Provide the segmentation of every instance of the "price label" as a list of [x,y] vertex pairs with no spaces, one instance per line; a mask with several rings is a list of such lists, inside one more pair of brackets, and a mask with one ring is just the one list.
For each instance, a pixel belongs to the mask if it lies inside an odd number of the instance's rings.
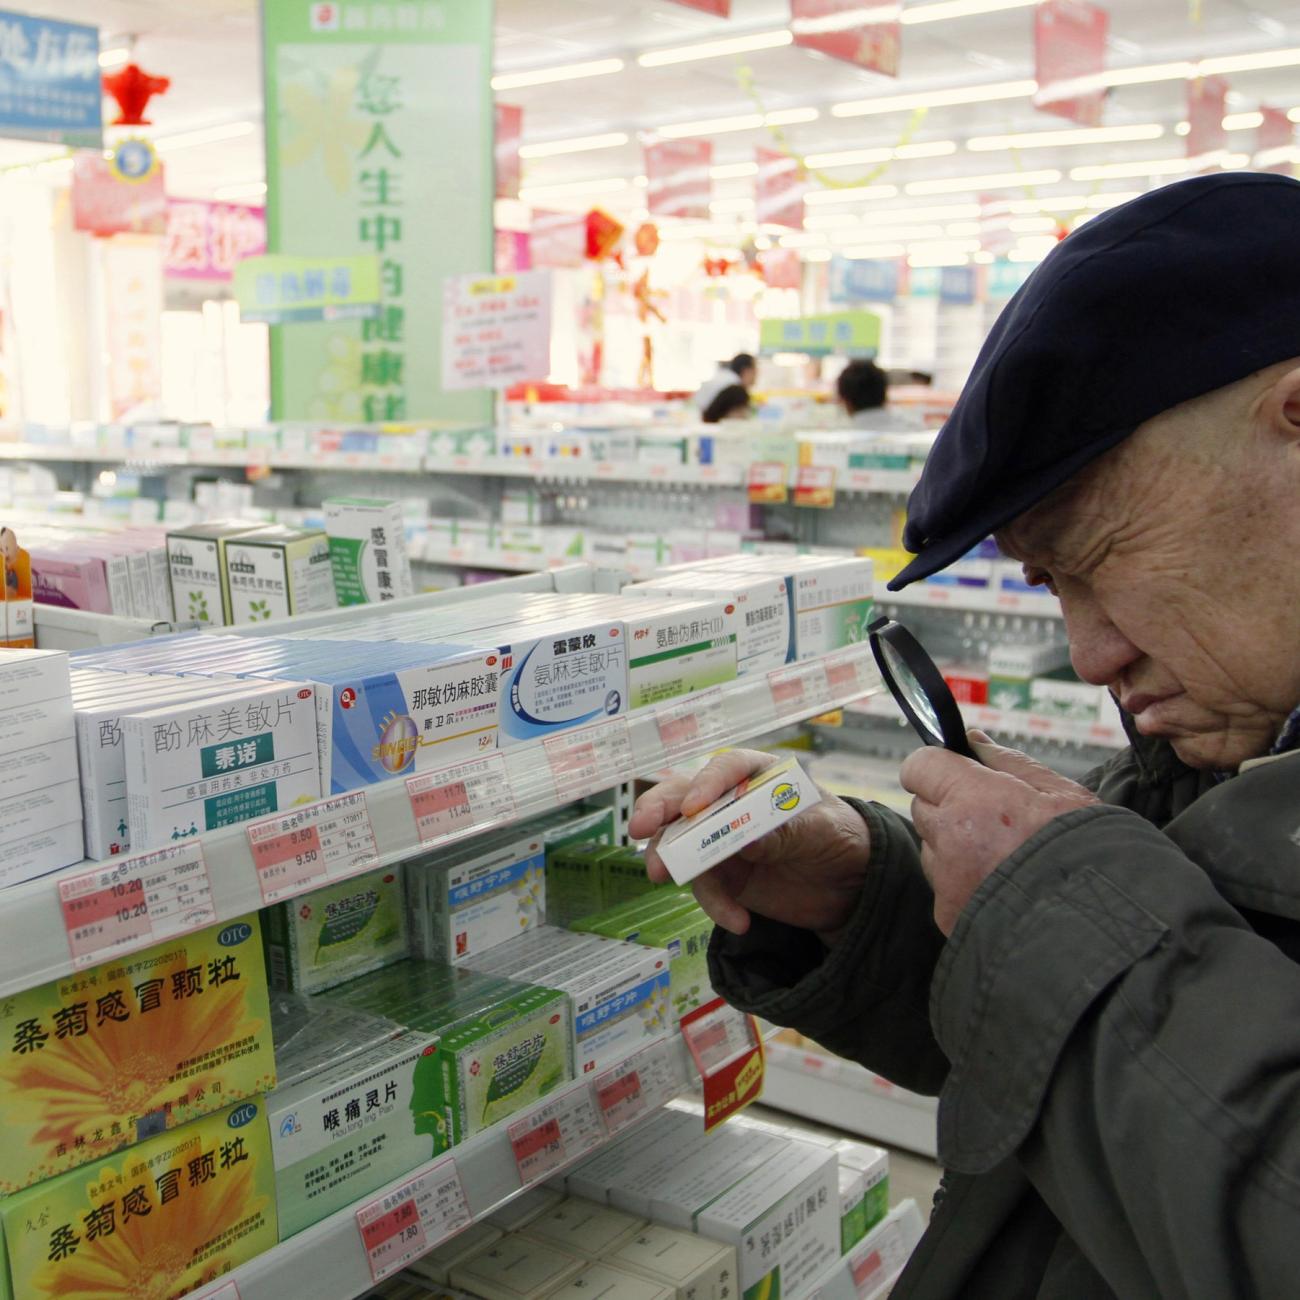
[[793,501],[796,506],[826,509],[833,508],[835,500],[835,468],[826,466],[799,466],[796,472]]
[[775,710],[779,717],[816,708],[829,702],[830,692],[826,674],[821,662],[811,661],[794,667],[773,670],[768,673],[769,686]]
[[644,1049],[594,1079],[594,1090],[606,1127],[612,1135],[644,1114],[663,1105],[678,1093],[679,1083],[667,1052],[655,1045]]
[[364,792],[354,791],[296,809],[289,813],[252,822],[246,831],[264,902],[268,904],[303,892],[331,880],[342,879],[378,865],[378,852]]
[[601,461],[596,463],[595,468],[596,476],[600,478],[613,478],[617,471],[617,467],[612,461]]
[[406,784],[421,843],[426,844],[453,836],[468,830],[508,821],[514,817],[516,808],[506,772],[504,755],[497,753],[408,778]]
[[81,969],[121,952],[203,928],[217,920],[206,864],[200,841],[196,841],[129,856],[115,863],[76,874],[59,882],[60,900],[74,966]]
[[746,477],[748,496],[751,503],[770,504],[777,504],[785,502],[787,498],[786,477],[786,465],[780,462],[755,462],[748,467]]
[[651,479],[665,479],[668,475],[668,465],[660,463],[652,463],[648,468],[648,474]]
[[527,1117],[509,1126],[507,1131],[522,1183],[526,1185],[548,1176],[564,1165],[586,1153],[605,1140],[606,1130],[591,1090],[586,1084],[571,1088],[530,1113]]
[[633,762],[627,718],[618,717],[544,739],[544,747],[559,801],[563,803],[580,799],[632,776]]
[[355,1213],[373,1280],[378,1282],[430,1249],[415,1198],[415,1182],[411,1181],[392,1193],[369,1204]]
[[715,743],[720,744],[725,736],[725,725],[723,697],[721,687],[714,687],[691,695],[681,702],[657,709],[655,718],[659,736],[666,757],[670,759]]
[[705,1112],[705,1132],[710,1131],[761,1096],[765,1071],[765,1060],[760,1036],[754,1018],[736,1010],[718,998],[689,1013],[681,1021],[682,1035],[701,1075]]
[[878,684],[878,677],[873,664],[869,664],[859,649],[839,652],[826,658],[823,664],[830,695],[839,702],[847,702],[867,694]]

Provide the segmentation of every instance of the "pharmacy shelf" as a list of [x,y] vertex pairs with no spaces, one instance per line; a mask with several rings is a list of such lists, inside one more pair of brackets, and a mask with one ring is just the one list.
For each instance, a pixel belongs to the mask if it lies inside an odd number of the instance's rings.
[[766,1046],[767,1063],[763,1104],[801,1117],[838,1127],[876,1141],[912,1150],[933,1158],[936,1154],[936,1099],[909,1092],[853,1062],[775,1040]]
[[966,586],[952,586],[919,581],[899,592],[890,592],[884,583],[878,584],[877,604],[952,610],[959,612],[976,612],[1035,616],[1058,619],[1062,617],[1059,602],[1050,595],[1035,595]]
[[849,469],[836,474],[836,487],[839,491],[867,494],[909,494],[919,481],[920,470],[858,469]]
[[[868,645],[859,644],[831,655],[740,679],[666,703],[453,764],[435,773],[387,781],[291,810],[296,825],[316,824],[323,839],[332,837],[347,865],[334,874],[329,865],[334,848],[323,848],[311,866],[272,867],[265,849],[260,854],[264,875],[255,863],[249,835],[258,822],[221,828],[166,850],[187,860],[160,864],[157,850],[100,863],[87,862],[5,889],[4,941],[0,946],[0,996],[43,984],[75,969],[62,898],[78,881],[98,899],[110,886],[99,873],[114,870],[113,886],[157,872],[175,870],[176,913],[149,934],[150,921],[103,956],[120,956],[175,934],[241,917],[278,898],[290,897],[374,867],[399,862],[497,828],[530,819],[668,766],[793,724],[863,697],[880,686]],[[290,886],[284,877],[308,872]],[[201,864],[194,866],[194,847],[201,849]]]
[[[1019,710],[1004,710],[981,705],[965,703],[960,706],[966,724],[995,734],[1117,749],[1125,748],[1129,742],[1118,717],[1093,722],[1036,714]],[[901,713],[890,696],[877,695],[850,703],[845,711],[874,718],[902,721]]]
[[820,1300],[827,1296],[853,1296],[861,1300],[885,1300],[923,1234],[925,1224],[915,1200],[907,1199],[891,1209],[887,1216],[844,1256],[832,1279],[810,1295],[809,1300]]
[[[616,1136],[628,1132],[664,1102],[700,1082],[697,1071],[680,1035],[674,1032],[634,1055],[619,1070],[635,1069],[640,1083],[648,1093],[652,1079],[658,1095],[627,1123],[610,1130],[594,1082],[576,1082],[452,1149],[451,1153],[421,1165],[382,1188],[279,1244],[223,1277],[220,1281],[190,1294],[193,1300],[283,1300],[287,1297],[312,1296],[314,1300],[352,1300],[374,1285],[357,1218],[358,1211],[383,1199],[418,1179],[445,1187],[454,1174],[471,1218],[460,1217],[449,1232],[426,1231],[425,1248],[429,1249],[500,1206],[524,1188],[509,1133],[533,1130],[556,1112],[579,1111],[595,1123],[588,1139],[564,1164],[574,1163]],[[545,1170],[544,1177],[551,1177],[559,1166]],[[233,1282],[238,1291],[222,1291]]]

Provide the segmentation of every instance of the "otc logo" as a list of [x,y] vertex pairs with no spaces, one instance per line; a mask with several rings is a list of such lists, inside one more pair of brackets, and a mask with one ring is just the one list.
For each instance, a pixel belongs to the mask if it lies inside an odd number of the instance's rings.
[[791,811],[799,806],[801,795],[798,787],[787,781],[778,784],[773,790],[771,796],[772,805],[775,809],[785,812]]
[[227,927],[220,931],[218,938],[219,943],[223,946],[231,947],[240,945],[252,936],[252,927],[245,923],[238,923]]
[[246,1103],[236,1108],[228,1118],[228,1126],[232,1128],[242,1127],[253,1121],[258,1116],[258,1109],[256,1105],[251,1103]]

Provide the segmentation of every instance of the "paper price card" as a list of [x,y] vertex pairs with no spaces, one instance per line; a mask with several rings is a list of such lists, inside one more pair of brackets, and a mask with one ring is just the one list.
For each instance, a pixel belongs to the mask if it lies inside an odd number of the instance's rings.
[[751,503],[768,504],[784,503],[787,498],[786,475],[786,466],[780,462],[756,462],[748,467],[746,478],[748,497]]
[[785,716],[830,703],[830,693],[826,673],[820,663],[813,661],[782,669],[776,669],[768,672],[768,680],[774,708],[778,716]]
[[96,964],[109,957],[208,926],[217,920],[206,864],[200,841],[195,841],[125,857],[118,862],[79,873],[59,882],[60,903],[75,968]]
[[679,1092],[679,1082],[669,1054],[659,1044],[644,1049],[594,1079],[593,1088],[608,1131],[613,1134],[646,1113],[663,1105]]
[[600,1144],[606,1136],[606,1130],[590,1087],[584,1084],[569,1089],[508,1127],[507,1131],[522,1183],[527,1185],[545,1177]]
[[407,788],[421,843],[428,844],[469,830],[507,821],[514,817],[516,810],[502,754],[493,754],[406,779]]
[[329,880],[342,879],[378,865],[378,853],[364,793],[357,790],[252,823],[246,831],[263,899],[266,904],[304,892]]
[[833,508],[835,501],[835,468],[827,466],[809,466],[797,467],[793,498],[793,503],[797,506],[826,509]]
[[723,695],[720,687],[713,687],[691,695],[681,702],[660,708],[656,711],[655,720],[665,756],[670,759],[712,744],[721,744],[725,734]]
[[710,1131],[761,1096],[766,1064],[761,1040],[754,1017],[737,1011],[718,998],[689,1013],[681,1020],[681,1032],[702,1079],[705,1114],[705,1132]]
[[396,1191],[374,1201],[356,1212],[357,1221],[373,1280],[377,1282],[426,1252],[429,1246],[416,1202],[416,1185],[414,1180]]
[[580,799],[632,776],[633,766],[627,718],[618,717],[546,738],[543,743],[559,801],[563,803]]
[[823,665],[831,697],[840,702],[847,702],[867,694],[880,684],[875,664],[864,657],[860,648],[833,653],[824,660]]

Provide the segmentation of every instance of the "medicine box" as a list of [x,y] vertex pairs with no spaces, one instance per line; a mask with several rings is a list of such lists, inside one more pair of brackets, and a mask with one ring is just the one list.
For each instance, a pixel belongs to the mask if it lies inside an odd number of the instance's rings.
[[225,556],[232,624],[259,623],[298,614],[323,612],[336,607],[329,541],[324,531],[292,528],[284,525],[271,525],[244,533],[226,544]]
[[599,1203],[571,1196],[537,1216],[522,1230],[525,1235],[591,1260],[599,1259],[622,1244],[646,1226],[646,1221]]
[[792,1151],[756,1169],[698,1215],[695,1229],[703,1236],[732,1245],[737,1250],[740,1295],[800,1296],[840,1255],[840,1202],[835,1151],[807,1144],[791,1143]]
[[265,927],[268,973],[272,987],[307,993],[315,993],[408,957],[409,943],[401,864],[356,875],[265,909]]
[[641,708],[734,680],[737,674],[737,608],[733,602],[714,598],[694,600],[647,600],[635,603],[644,607],[627,618],[625,632],[628,648],[629,708]]
[[176,621],[212,625],[228,624],[232,621],[225,549],[229,539],[248,532],[255,526],[244,522],[218,522],[171,529],[165,537]]
[[1048,643],[995,645],[990,648],[988,662],[988,702],[993,708],[1027,710],[1031,702],[1031,683],[1033,678],[1067,666],[1069,662],[1069,646],[1066,642]]
[[413,591],[402,504],[398,501],[355,497],[341,497],[324,500],[323,507],[338,603],[343,606],[380,602],[411,595]]
[[6,1300],[78,1295],[127,1296],[143,1282],[159,1296],[180,1296],[205,1287],[233,1268],[275,1246],[277,1239],[275,1190],[267,1122],[261,1098],[251,1098],[171,1130],[153,1132],[128,1150],[44,1181],[0,1200],[5,1259],[0,1271],[0,1295]]
[[523,1228],[537,1217],[564,1200],[563,1193],[545,1185],[537,1185],[526,1190],[489,1215],[486,1222],[504,1232],[516,1231]]
[[0,658],[0,790],[6,796],[20,795],[76,776],[75,729],[68,655],[62,651],[21,649],[5,651]]
[[1079,681],[1070,669],[1064,668],[1055,672],[1036,677],[1031,681],[1029,707],[1034,713],[1077,721],[1098,722],[1108,715],[1111,697],[1107,688]]
[[676,1291],[663,1283],[639,1276],[603,1263],[591,1263],[571,1280],[548,1294],[550,1300],[676,1300]]
[[412,1262],[407,1268],[408,1272],[427,1282],[442,1285],[448,1284],[450,1268],[479,1253],[488,1246],[500,1240],[503,1234],[501,1229],[486,1221],[476,1221],[446,1242]]
[[664,831],[656,847],[674,882],[684,884],[821,801],[819,790],[794,759],[788,759],[752,776],[692,817],[679,818]]
[[70,549],[60,548],[33,547],[30,551],[34,599],[41,604],[105,614],[113,613],[103,559]]
[[889,1155],[887,1150],[846,1138],[836,1143],[834,1148],[841,1168],[853,1171],[862,1175],[862,1225],[864,1231],[868,1231],[884,1218],[889,1209]]
[[679,1300],[739,1300],[741,1294],[737,1288],[737,1262],[734,1248],[693,1234],[651,1224],[607,1256],[604,1263],[664,1285]]
[[450,1268],[449,1282],[485,1300],[539,1300],[575,1276],[585,1266],[582,1259],[526,1237],[512,1233]]
[[671,1107],[656,1112],[630,1132],[569,1169],[564,1176],[564,1186],[569,1195],[600,1203],[608,1203],[611,1186],[622,1179],[626,1171],[634,1166],[650,1152],[657,1156],[692,1140],[699,1132],[699,1118]]
[[122,717],[127,782],[129,835],[136,849],[178,842],[218,827],[279,812],[321,797],[314,688],[300,682],[288,682],[215,697],[212,701],[167,705]]
[[6,1099],[4,1124],[0,1131],[0,1191],[6,1194],[103,1156],[233,1101],[269,1089],[275,1082],[267,992],[257,915],[187,935],[12,995],[0,1007],[0,1087]]

